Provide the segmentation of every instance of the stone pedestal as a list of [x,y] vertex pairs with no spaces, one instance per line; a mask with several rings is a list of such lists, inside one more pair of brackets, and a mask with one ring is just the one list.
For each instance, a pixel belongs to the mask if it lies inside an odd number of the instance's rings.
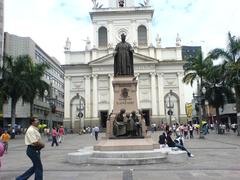
[[[125,109],[126,113],[130,113],[134,111],[138,112],[137,101],[137,80],[135,80],[133,76],[125,76],[121,77],[115,77],[112,82],[113,87],[114,91],[114,100],[113,111],[111,115],[109,120],[107,122],[107,126],[106,137],[109,138],[113,137],[113,120],[114,122],[116,116],[120,111],[121,109]],[[146,131],[145,120],[138,114],[139,119],[142,126],[142,134],[145,138],[146,136]]]
[[[155,155],[156,151],[154,150],[159,150],[159,145],[153,141],[152,137],[147,137],[145,121],[143,117],[139,114],[138,110],[137,101],[137,82],[134,77],[126,77],[120,77],[114,78],[112,82],[113,86],[114,94],[114,101],[113,110],[107,122],[106,138],[101,139],[99,143],[93,147],[93,153],[100,152],[87,159],[88,162],[94,161],[94,163],[98,162],[101,164],[119,164],[123,165],[136,164],[142,164],[157,163],[162,162],[165,157],[165,154],[163,158],[161,154],[157,159]],[[130,113],[135,110],[141,124],[142,136],[124,137],[126,136],[115,137],[113,134],[113,125],[115,118],[121,109],[125,109],[126,113]],[[118,158],[118,154],[121,154],[121,157],[127,157],[122,159]],[[147,157],[143,157],[146,150],[147,154],[148,153]],[[102,154],[107,154],[107,156],[102,157]],[[130,156],[135,153],[134,157]],[[74,159],[70,161],[75,161]]]
[[132,79],[135,77],[130,76],[132,77],[117,77],[113,79],[112,83],[114,91],[114,102],[113,113],[117,114],[122,108],[126,109],[126,113],[130,113],[133,111],[138,111],[137,102],[137,81]]

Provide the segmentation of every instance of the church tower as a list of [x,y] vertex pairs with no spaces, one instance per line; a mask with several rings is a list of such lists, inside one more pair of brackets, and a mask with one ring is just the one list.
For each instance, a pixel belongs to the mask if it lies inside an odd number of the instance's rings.
[[93,26],[93,47],[99,49],[114,48],[117,43],[121,40],[121,35],[123,32],[126,36],[126,39],[132,46],[137,47],[144,48],[148,47],[152,45],[152,20],[154,11],[147,3],[143,6],[135,6],[134,0],[109,0],[109,8],[94,8],[90,13],[91,18]]

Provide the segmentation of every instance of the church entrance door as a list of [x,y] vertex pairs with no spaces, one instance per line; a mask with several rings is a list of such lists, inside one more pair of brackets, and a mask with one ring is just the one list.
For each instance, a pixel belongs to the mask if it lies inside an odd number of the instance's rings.
[[106,128],[106,123],[108,116],[108,111],[100,111],[101,125],[102,128]]

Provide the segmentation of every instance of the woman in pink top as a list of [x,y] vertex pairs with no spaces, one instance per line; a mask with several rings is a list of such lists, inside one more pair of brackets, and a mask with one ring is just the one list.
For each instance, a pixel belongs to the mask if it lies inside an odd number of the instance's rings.
[[63,140],[63,135],[65,134],[63,126],[60,127],[58,133],[59,131],[59,142],[60,144]]
[[54,127],[52,130],[52,147],[53,147],[55,143],[57,147],[58,145],[57,138],[57,134],[58,135],[56,130]]
[[[4,144],[0,142],[0,157],[2,157],[4,153],[5,149],[4,148]],[[0,160],[0,168],[1,166],[1,158]]]

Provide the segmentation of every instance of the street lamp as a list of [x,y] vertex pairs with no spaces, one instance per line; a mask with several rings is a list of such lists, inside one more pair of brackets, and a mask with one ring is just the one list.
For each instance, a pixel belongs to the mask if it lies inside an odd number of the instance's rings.
[[168,107],[168,112],[167,113],[169,116],[170,124],[171,129],[172,127],[172,117],[173,113],[172,109],[174,108],[174,103],[171,102],[171,97],[173,93],[172,94],[172,90],[171,89],[168,95],[168,104],[166,104],[167,109]]
[[[54,97],[53,96],[53,92],[52,81],[51,79],[50,86],[50,91],[49,93],[46,89],[44,92],[44,95],[49,104],[50,110],[50,112],[51,114],[55,114],[56,113],[56,109],[57,95]],[[52,122],[53,116],[50,116],[50,119],[48,121],[48,126],[50,130],[51,133],[53,124]]]
[[80,129],[84,127],[84,123],[83,118],[84,114],[85,102],[83,97],[81,95],[79,98],[79,107],[77,107],[78,115],[78,116],[80,119],[79,129]]
[[[198,93],[196,96],[193,92],[193,96],[195,103],[195,108],[198,113],[198,117],[200,121],[200,134],[199,138],[202,139],[204,138],[202,128],[202,119],[205,118],[206,118],[205,100],[205,97],[206,89],[207,88],[203,87],[200,92],[199,84],[198,82]],[[202,112],[201,110],[202,108]]]

